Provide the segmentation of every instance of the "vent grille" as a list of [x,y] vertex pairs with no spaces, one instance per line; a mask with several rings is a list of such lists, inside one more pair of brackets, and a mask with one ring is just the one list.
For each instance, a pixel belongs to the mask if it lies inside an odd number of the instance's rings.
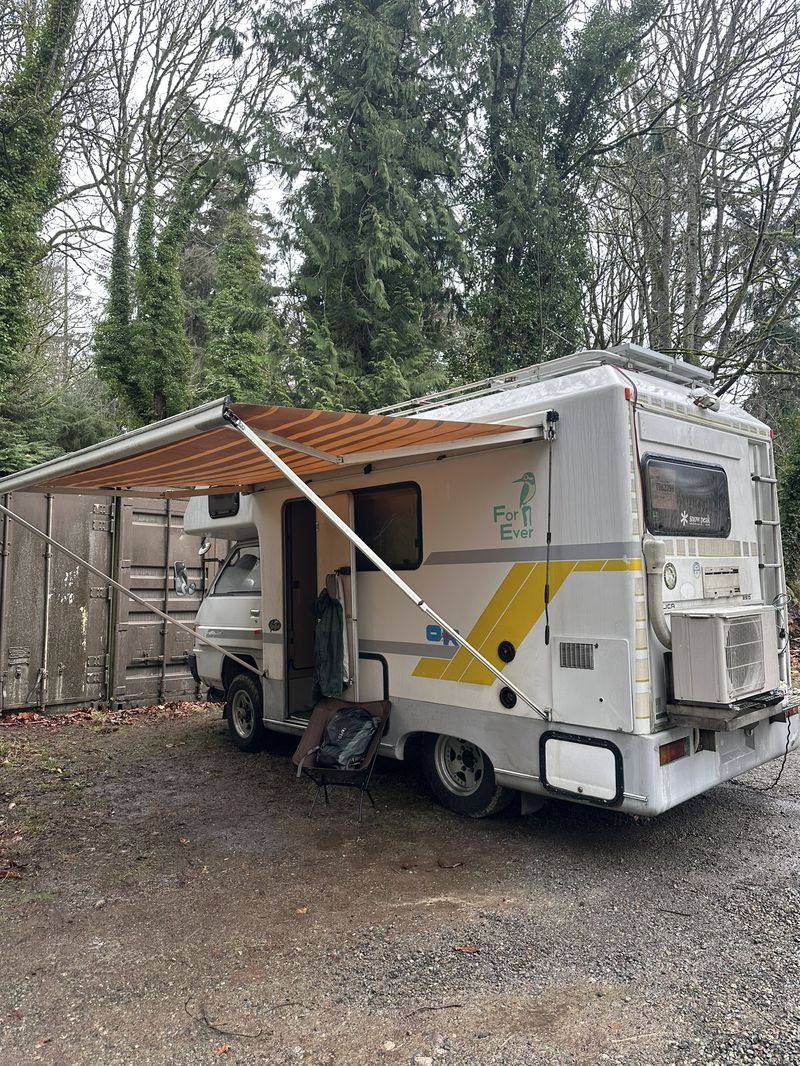
[[568,669],[594,670],[594,647],[593,643],[560,642],[560,667]]
[[725,645],[726,663],[729,682],[733,693],[758,691],[764,687],[764,653],[761,616],[756,615],[730,621],[726,625]]

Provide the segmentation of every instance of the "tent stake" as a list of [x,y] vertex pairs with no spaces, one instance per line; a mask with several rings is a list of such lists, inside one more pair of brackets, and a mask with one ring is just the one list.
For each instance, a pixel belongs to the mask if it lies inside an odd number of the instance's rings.
[[544,720],[550,720],[550,712],[540,708],[517,686],[510,680],[439,615],[376,554],[258,435],[238,416],[227,405],[223,411],[223,418],[234,428],[244,435],[283,475],[292,484],[352,543],[419,609],[450,635],[453,640],[461,646]]

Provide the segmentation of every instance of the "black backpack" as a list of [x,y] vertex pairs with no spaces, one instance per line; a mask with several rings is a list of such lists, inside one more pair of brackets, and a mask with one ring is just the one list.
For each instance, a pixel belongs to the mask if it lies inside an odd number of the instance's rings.
[[325,730],[321,744],[316,754],[316,766],[343,770],[356,768],[362,763],[370,744],[382,720],[368,712],[364,707],[341,708],[331,718]]

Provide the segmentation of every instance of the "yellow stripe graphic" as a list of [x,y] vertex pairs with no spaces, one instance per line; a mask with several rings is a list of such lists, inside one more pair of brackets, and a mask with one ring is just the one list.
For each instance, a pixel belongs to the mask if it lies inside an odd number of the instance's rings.
[[[544,589],[547,564],[543,562],[513,564],[467,636],[470,643],[498,668],[504,666],[496,653],[500,640],[508,640],[518,648],[544,612]],[[495,680],[494,676],[460,646],[451,660],[421,657],[413,671],[413,676],[438,680],[459,681],[472,684],[489,685]],[[576,560],[554,561],[550,564],[550,602],[572,572],[631,571],[641,570],[641,560],[612,560]]]

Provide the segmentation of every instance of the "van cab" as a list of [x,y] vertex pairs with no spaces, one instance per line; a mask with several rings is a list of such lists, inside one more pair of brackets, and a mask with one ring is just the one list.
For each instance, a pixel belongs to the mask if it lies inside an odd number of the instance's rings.
[[[195,622],[199,635],[210,639],[234,656],[261,669],[263,654],[261,607],[262,578],[260,545],[253,515],[252,496],[231,493],[191,498],[185,514],[184,527],[187,533],[204,537],[201,553],[213,540],[232,543],[198,611]],[[233,677],[242,670],[232,659],[201,641],[196,641],[192,665],[196,680],[220,695],[226,694]]]

